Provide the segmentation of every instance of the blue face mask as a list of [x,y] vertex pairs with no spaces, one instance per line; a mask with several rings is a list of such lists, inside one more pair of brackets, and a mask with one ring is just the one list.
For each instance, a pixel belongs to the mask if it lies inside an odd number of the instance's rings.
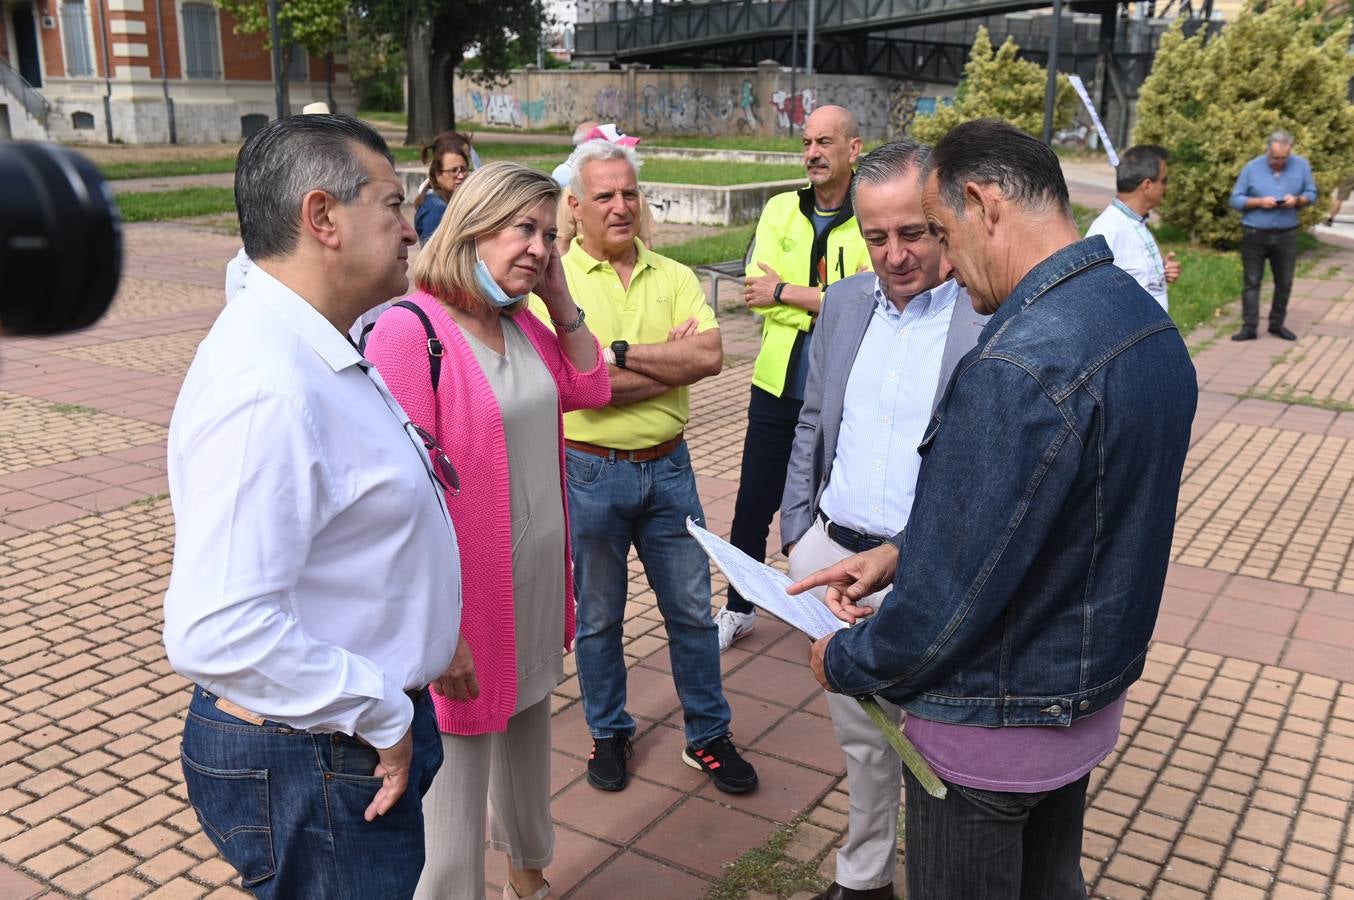
[[475,276],[478,284],[484,293],[490,304],[496,308],[505,308],[526,299],[528,295],[510,296],[501,288],[493,278],[483,260],[478,259],[475,268]]

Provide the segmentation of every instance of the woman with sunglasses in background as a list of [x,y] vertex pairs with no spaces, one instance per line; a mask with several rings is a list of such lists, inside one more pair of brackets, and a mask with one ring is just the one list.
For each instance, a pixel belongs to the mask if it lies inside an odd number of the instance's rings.
[[429,175],[415,200],[414,226],[421,245],[426,245],[442,218],[453,195],[471,171],[472,153],[470,142],[466,137],[454,131],[446,131],[437,136],[431,145],[422,149],[422,161],[429,164]]
[[[574,635],[574,602],[565,495],[562,412],[608,405],[611,389],[602,353],[570,294],[555,243],[557,186],[549,176],[514,163],[497,161],[475,171],[458,189],[447,210],[448,227],[438,229],[413,264],[414,295],[379,318],[366,352],[434,455],[445,454],[459,475],[459,488],[445,484],[448,506],[461,543],[463,602],[460,646],[433,696],[446,760],[424,800],[426,861],[417,897],[441,900],[482,900],[485,888],[483,843],[487,802],[493,848],[508,854],[505,900],[552,897],[542,871],[552,859],[554,839],[550,810],[550,694],[563,677],[563,656]],[[544,302],[553,328],[525,308],[532,291]]]

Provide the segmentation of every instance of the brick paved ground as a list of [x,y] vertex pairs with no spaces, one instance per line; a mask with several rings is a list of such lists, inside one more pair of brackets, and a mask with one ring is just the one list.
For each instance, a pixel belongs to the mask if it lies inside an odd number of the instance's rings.
[[[1317,267],[1334,277],[1297,282],[1291,323],[1301,342],[1213,343],[1195,357],[1203,394],[1184,483],[1169,583],[1148,670],[1131,692],[1120,746],[1093,777],[1084,866],[1095,895],[1109,897],[1354,897],[1354,835],[1348,824],[1354,784],[1354,580],[1349,573],[1354,527],[1354,413],[1348,405],[1354,322],[1354,253],[1340,250]],[[180,224],[130,227],[128,277],[112,314],[93,331],[46,341],[14,340],[0,345],[0,792],[0,896],[241,897],[187,806],[178,767],[178,736],[188,686],[168,669],[158,634],[173,537],[164,476],[164,433],[180,379],[219,306],[222,266],[236,249],[235,240]],[[761,769],[762,789],[744,799],[721,796],[680,761],[680,718],[654,598],[636,566],[627,621],[630,709],[641,721],[632,787],[620,795],[600,795],[581,780],[588,744],[572,665],[555,698],[554,804],[559,846],[549,877],[570,898],[607,898],[642,889],[645,897],[699,898],[728,862],[801,814],[808,816],[790,850],[830,871],[845,819],[843,766],[820,695],[804,666],[805,642],[768,620],[722,659],[737,737]],[[746,317],[727,315],[725,372],[694,389],[693,458],[711,526],[725,532],[732,513],[754,336]],[[495,896],[503,862],[490,859],[487,896]]]

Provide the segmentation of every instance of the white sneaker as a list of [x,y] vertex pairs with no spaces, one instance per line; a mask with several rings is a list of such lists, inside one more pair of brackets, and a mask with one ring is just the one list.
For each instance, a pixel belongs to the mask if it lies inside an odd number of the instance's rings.
[[715,614],[714,621],[718,629],[719,649],[721,653],[731,647],[734,642],[746,636],[752,632],[755,626],[756,616],[755,612],[744,614],[733,611],[725,607]]

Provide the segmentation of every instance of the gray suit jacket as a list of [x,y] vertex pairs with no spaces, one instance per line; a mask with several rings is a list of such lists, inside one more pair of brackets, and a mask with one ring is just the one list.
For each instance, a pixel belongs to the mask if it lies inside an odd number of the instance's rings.
[[[795,543],[811,526],[834,459],[848,379],[873,313],[876,277],[873,272],[863,272],[837,282],[828,289],[810,348],[810,369],[787,474],[781,509],[780,532],[783,544]],[[939,403],[957,362],[974,346],[988,318],[975,312],[965,291],[959,291],[944,348],[940,374],[932,406]]]

